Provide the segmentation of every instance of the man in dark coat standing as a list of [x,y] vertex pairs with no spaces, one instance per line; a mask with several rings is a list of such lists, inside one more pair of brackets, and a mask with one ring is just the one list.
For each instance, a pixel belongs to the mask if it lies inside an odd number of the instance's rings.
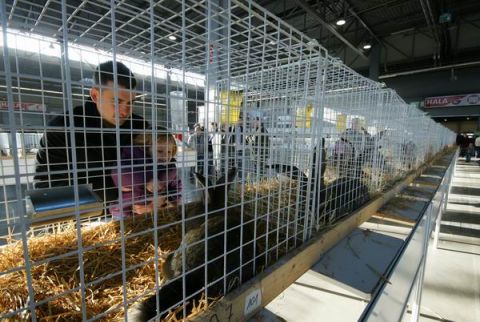
[[[123,63],[109,61],[98,65],[94,73],[94,85],[90,91],[90,100],[63,115],[55,118],[49,122],[47,131],[41,139],[40,146],[36,159],[35,188],[42,188],[73,185],[75,169],[78,175],[78,184],[91,184],[95,192],[105,201],[112,201],[118,199],[118,192],[110,175],[111,170],[117,165],[117,148],[130,145],[134,136],[145,131],[149,124],[140,116],[132,113],[132,107],[135,96],[136,79],[132,73]],[[73,136],[69,113],[73,113]],[[76,151],[76,163],[73,162],[73,151]],[[115,73],[117,77],[117,87],[114,81]],[[119,140],[117,140],[117,130],[119,134]]]
[[269,152],[269,134],[258,116],[255,121],[253,133],[249,140],[252,142],[252,155],[255,167],[255,172],[258,172],[261,176],[265,175],[265,169],[268,162]]

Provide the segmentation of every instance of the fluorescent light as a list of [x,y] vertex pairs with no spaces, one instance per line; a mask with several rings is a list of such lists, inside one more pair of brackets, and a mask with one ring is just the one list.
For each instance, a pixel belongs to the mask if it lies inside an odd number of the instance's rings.
[[169,37],[168,35],[168,39],[174,41],[177,39],[174,35],[170,35]]
[[336,25],[341,26],[345,24],[346,22],[346,20],[342,18],[336,21]]
[[274,40],[270,40],[270,45],[276,45],[276,41]]
[[371,47],[371,44],[368,44],[368,43],[364,45],[363,48],[364,49],[366,50],[371,49],[372,45]]

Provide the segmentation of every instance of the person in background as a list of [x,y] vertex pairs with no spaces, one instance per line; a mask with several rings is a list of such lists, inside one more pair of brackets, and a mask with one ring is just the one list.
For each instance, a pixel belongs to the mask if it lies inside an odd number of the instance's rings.
[[210,123],[210,127],[209,129],[210,133],[214,133],[218,132],[219,128],[218,130],[218,124],[216,122],[212,122]]
[[474,146],[475,144],[476,157],[479,158],[480,158],[480,135],[475,138]]
[[456,140],[456,144],[457,146],[461,146],[463,143],[463,139],[464,141],[463,135],[461,133],[457,133]]
[[459,147],[460,147],[460,151],[459,155],[460,157],[464,157],[466,154],[466,150],[468,145],[468,141],[467,137],[463,134],[458,134],[457,137],[456,142]]
[[122,165],[119,174],[118,169],[112,169],[112,179],[116,187],[120,186],[119,178],[121,177],[121,186],[123,210],[117,205],[111,207],[110,212],[114,218],[119,218],[123,216],[130,216],[133,214],[142,214],[154,212],[154,202],[151,197],[154,196],[155,189],[158,193],[157,209],[161,209],[171,207],[175,207],[181,202],[181,181],[178,176],[175,157],[177,150],[176,142],[173,136],[167,133],[160,133],[156,134],[156,143],[157,182],[155,187],[154,172],[154,138],[155,134],[149,133],[135,137],[133,146],[123,148],[121,153],[122,161]]
[[[91,184],[95,192],[105,201],[112,201],[118,199],[118,193],[110,174],[112,168],[117,164],[117,148],[130,145],[134,136],[145,131],[149,124],[140,116],[132,113],[132,108],[135,97],[136,80],[133,74],[123,63],[108,61],[97,66],[93,75],[94,85],[90,91],[90,100],[61,116],[56,117],[48,123],[48,127],[40,142],[40,147],[36,155],[36,166],[34,180],[34,188],[43,188],[73,185],[75,169],[77,174],[78,184]],[[73,124],[70,123],[70,116],[73,116]],[[76,160],[72,159],[75,150]],[[120,133],[117,141],[117,133],[119,129]],[[113,83],[116,78],[117,86]]]
[[194,123],[194,129],[193,133],[189,136],[187,144],[192,149],[196,150],[197,165],[196,168],[192,169],[191,178],[193,178],[193,172],[203,173],[205,156],[205,145],[206,141],[205,137],[204,128],[200,123]]
[[474,144],[470,142],[466,150],[465,157],[466,162],[470,162],[471,161],[471,157],[475,155],[475,151]]
[[[217,174],[221,174],[225,173],[224,169],[228,169],[229,164],[234,162],[229,160],[227,160],[232,158],[233,149],[229,146],[228,142],[230,139],[229,127],[224,123],[222,123],[219,128],[220,146],[220,151],[218,155],[218,159]],[[228,153],[228,159],[227,158],[227,151]]]
[[[237,121],[236,124],[229,126],[228,130],[225,132],[222,141],[222,147],[224,147],[224,152],[223,157],[226,163],[225,166],[226,171],[229,169],[236,168],[238,169],[237,176],[241,181],[242,179],[247,151],[246,153],[247,142],[245,134],[245,130],[243,126],[243,118],[240,116]],[[228,157],[226,153],[226,152],[228,152]]]
[[213,161],[213,163],[212,164],[216,173],[221,171],[221,153],[222,139],[222,135],[219,128],[217,123],[216,122],[212,122],[211,124],[209,136],[209,141],[211,145],[212,149],[212,153],[211,158],[208,159]]
[[353,145],[349,141],[342,137],[340,137],[335,143],[333,153],[332,161],[338,177],[342,177],[351,175],[353,170],[355,170],[355,149]]
[[269,140],[268,133],[264,126],[259,117],[256,117],[253,132],[249,139],[252,145],[252,155],[254,162],[254,172],[258,172],[261,176],[265,174],[265,169],[267,161],[269,154]]

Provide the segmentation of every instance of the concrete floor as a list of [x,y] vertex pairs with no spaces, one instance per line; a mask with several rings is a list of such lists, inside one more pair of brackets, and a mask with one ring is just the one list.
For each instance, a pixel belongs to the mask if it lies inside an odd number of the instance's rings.
[[430,247],[427,260],[427,264],[421,303],[421,314],[420,321],[480,321],[480,246],[471,244],[460,243],[448,241],[440,241],[438,250]]
[[480,321],[480,167],[476,158],[467,164],[462,158],[457,161],[456,171],[451,183],[451,189],[447,211],[442,217],[441,236],[437,250],[430,245],[427,261],[427,265],[421,304],[421,316],[420,321]]
[[[471,163],[467,163],[462,159],[458,159],[455,175],[451,183],[452,187],[447,210],[443,217],[438,248],[433,248],[433,242],[429,245],[424,283],[422,292],[420,321],[439,321],[480,322],[480,166],[475,158]],[[315,265],[281,294],[256,316],[250,321],[280,321],[297,322],[304,321],[357,321],[367,304],[368,300],[331,281],[315,271]],[[403,321],[410,321],[410,311],[403,316]]]

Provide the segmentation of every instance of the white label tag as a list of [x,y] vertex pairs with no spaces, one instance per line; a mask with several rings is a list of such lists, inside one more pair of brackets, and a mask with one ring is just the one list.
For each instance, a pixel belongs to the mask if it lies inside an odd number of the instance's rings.
[[245,300],[244,315],[246,316],[250,314],[261,305],[261,293],[260,289],[256,289],[247,296],[246,296]]

